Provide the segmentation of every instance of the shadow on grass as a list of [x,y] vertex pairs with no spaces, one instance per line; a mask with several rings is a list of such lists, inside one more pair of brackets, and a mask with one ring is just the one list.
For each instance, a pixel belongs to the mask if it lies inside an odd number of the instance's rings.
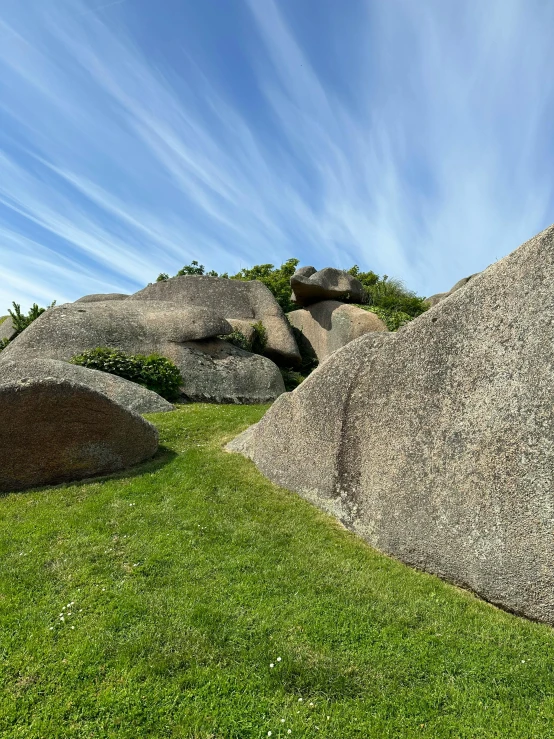
[[179,455],[174,451],[164,445],[160,445],[155,455],[149,459],[127,468],[117,471],[92,477],[75,478],[57,483],[48,483],[44,485],[39,485],[27,488],[4,491],[0,491],[0,499],[13,494],[25,494],[43,491],[46,489],[57,489],[70,487],[74,485],[93,484],[110,480],[115,480],[125,478],[132,478],[156,471],[165,466],[175,459]]

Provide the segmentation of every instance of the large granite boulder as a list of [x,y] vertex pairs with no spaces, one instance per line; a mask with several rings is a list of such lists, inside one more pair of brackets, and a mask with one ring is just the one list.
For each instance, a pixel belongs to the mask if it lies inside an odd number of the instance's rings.
[[152,284],[131,296],[124,304],[128,305],[134,301],[168,301],[183,308],[193,307],[208,308],[228,319],[240,319],[253,323],[261,321],[266,330],[267,338],[266,354],[275,361],[293,364],[300,362],[300,354],[290,327],[279,305],[267,287],[259,281],[246,281],[226,279],[208,276],[180,276]]
[[16,333],[11,316],[7,316],[0,324],[0,340],[5,339],[11,339]]
[[1,353],[0,361],[40,358],[67,360],[84,350],[102,346],[119,349],[129,353],[159,353],[166,357],[174,345],[189,341],[214,337],[232,332],[232,327],[221,315],[207,308],[190,307],[186,308],[167,302],[151,301],[109,301],[103,302],[65,304],[49,309],[38,318]]
[[125,409],[101,393],[72,381],[47,378],[0,385],[0,491],[10,491],[71,481],[110,473],[127,468],[151,457],[158,448],[158,433],[154,426],[140,416]]
[[554,623],[554,400],[554,225],[493,265],[395,335],[383,333],[363,336],[332,355],[297,390],[280,398],[254,429],[235,443],[270,479],[305,496],[335,515],[379,549],[417,567],[469,588],[495,604],[532,618]]
[[301,344],[306,354],[315,357],[320,363],[333,353],[355,339],[367,333],[388,331],[387,327],[381,319],[373,313],[362,309],[356,306],[330,300],[320,302],[287,314],[288,320],[296,331],[297,343]]
[[200,402],[231,403],[264,403],[271,402],[285,392],[283,378],[277,366],[268,358],[242,350],[228,342],[218,339],[213,339],[174,346],[174,353],[169,357],[180,367],[184,382],[182,391],[188,400]]
[[67,380],[93,389],[103,394],[129,411],[141,414],[173,411],[173,405],[157,394],[138,384],[109,373],[70,364],[67,362],[49,359],[33,359],[22,362],[6,361],[0,363],[0,385],[21,381],[50,378],[58,380]]
[[460,279],[449,291],[435,294],[426,299],[426,302],[432,307],[440,302],[447,297],[466,285],[466,284],[480,273],[475,273],[467,277]]
[[216,402],[270,402],[285,390],[279,370],[271,360],[233,347],[230,343],[213,338],[231,333],[234,329],[221,315],[206,307],[183,307],[167,301],[131,300],[93,303],[72,303],[49,309],[37,319],[4,350],[0,354],[0,377],[4,362],[11,361],[27,364],[38,359],[68,360],[84,350],[102,346],[119,349],[132,354],[158,353],[172,360],[180,370],[183,378],[182,393],[189,399]]
[[293,301],[300,305],[305,306],[317,302],[327,300],[335,300],[353,303],[364,303],[367,298],[365,289],[358,279],[344,271],[333,268],[327,268],[317,271],[312,267],[304,267],[297,271],[291,278],[291,286],[293,293]]
[[126,300],[129,296],[128,294],[112,293],[107,293],[105,294],[93,294],[85,295],[74,302],[78,303],[105,302],[112,300]]

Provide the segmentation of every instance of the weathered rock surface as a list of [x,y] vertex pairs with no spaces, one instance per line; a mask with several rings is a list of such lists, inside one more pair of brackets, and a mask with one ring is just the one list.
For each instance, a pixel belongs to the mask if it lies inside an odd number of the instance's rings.
[[334,301],[322,301],[305,308],[290,312],[287,316],[292,326],[299,332],[296,336],[298,344],[302,343],[305,352],[317,358],[320,363],[333,353],[355,339],[370,332],[380,332],[388,330],[384,322],[373,313],[362,309],[356,306]]
[[74,382],[49,378],[0,385],[0,491],[19,490],[36,486],[61,483],[109,473],[124,469],[151,457],[158,448],[158,433],[154,426],[138,415],[127,410],[97,391]]
[[86,386],[103,394],[126,409],[140,414],[173,411],[173,405],[157,394],[138,384],[112,374],[91,369],[61,361],[48,359],[35,359],[22,362],[5,361],[0,364],[0,385],[21,381],[50,378],[58,380],[66,380]]
[[266,354],[277,361],[284,360],[290,363],[300,362],[300,354],[290,327],[279,305],[272,294],[264,284],[258,281],[244,281],[219,278],[208,276],[180,276],[152,284],[131,296],[125,304],[129,305],[132,301],[168,301],[183,307],[202,307],[209,308],[227,319],[242,319],[254,323],[262,321],[267,333]]
[[366,292],[361,282],[356,278],[346,272],[333,268],[327,268],[317,271],[312,267],[304,267],[291,277],[291,286],[293,293],[293,300],[298,304],[304,306],[324,300],[338,300],[343,302],[364,303],[366,299]]
[[37,319],[0,354],[0,377],[4,362],[11,361],[28,364],[37,359],[67,360],[84,350],[102,346],[119,349],[129,353],[158,353],[170,359],[179,367],[184,381],[182,392],[189,399],[217,402],[269,402],[285,391],[280,372],[271,360],[241,350],[213,337],[231,333],[233,329],[230,323],[209,308],[201,307],[182,307],[170,302],[149,300],[129,301],[85,304],[68,304],[49,309]]
[[332,512],[379,549],[417,567],[470,588],[488,600],[529,617],[554,623],[554,288],[554,225],[490,267],[397,334],[365,335],[335,353],[294,392],[281,396],[247,438],[236,440],[270,479],[298,492]]
[[233,328],[220,315],[206,308],[185,308],[165,302],[153,301],[110,301],[106,302],[66,304],[49,309],[38,318],[1,353],[0,361],[44,358],[68,360],[77,353],[100,346],[115,348],[131,353],[159,353],[166,357],[174,344],[228,334]]
[[15,335],[15,330],[11,316],[8,316],[5,320],[0,323],[0,339],[10,339]]
[[172,354],[168,355],[180,368],[184,381],[182,392],[190,401],[222,403],[264,403],[273,401],[286,390],[278,367],[268,358],[244,351],[223,340],[213,339],[204,341],[193,342],[183,345],[174,345]]
[[106,302],[112,300],[126,300],[129,296],[128,294],[112,293],[108,293],[104,294],[92,294],[86,295],[73,302],[79,303],[102,302]]
[[480,273],[476,273],[460,280],[447,292],[440,293],[433,295],[426,299],[426,301],[431,307],[437,304],[447,297],[466,285],[466,284]]

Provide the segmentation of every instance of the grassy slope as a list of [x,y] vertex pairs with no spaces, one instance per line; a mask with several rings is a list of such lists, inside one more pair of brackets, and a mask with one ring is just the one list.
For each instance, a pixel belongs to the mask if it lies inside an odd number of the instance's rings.
[[104,480],[0,497],[0,736],[5,738],[154,737],[206,738],[301,737],[338,738],[397,737],[554,737],[554,630],[505,614],[463,592],[378,554],[303,500],[270,484],[243,458],[220,451],[219,443],[262,416],[263,408],[191,405],[173,414],[154,416],[167,449],[174,450],[132,474]]

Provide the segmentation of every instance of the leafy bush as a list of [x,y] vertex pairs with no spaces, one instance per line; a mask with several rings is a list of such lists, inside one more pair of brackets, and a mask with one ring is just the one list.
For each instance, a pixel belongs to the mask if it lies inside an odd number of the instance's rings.
[[366,272],[360,272],[358,265],[354,265],[348,272],[359,280],[364,286],[368,295],[367,304],[391,312],[402,312],[412,317],[416,317],[426,311],[429,307],[425,302],[424,298],[418,297],[413,291],[407,290],[401,280],[389,278],[386,274],[381,277],[372,271]]
[[13,309],[8,309],[9,316],[0,317],[0,325],[8,318],[11,317],[15,332],[10,339],[4,339],[0,340],[0,351],[2,350],[38,317],[48,309],[55,306],[56,301],[53,301],[46,309],[39,307],[35,302],[32,306],[27,315],[22,313],[20,304],[12,302]]
[[297,387],[306,379],[304,375],[297,371],[290,368],[280,368],[281,375],[282,375],[286,391],[291,392]]
[[400,327],[408,323],[414,319],[414,316],[402,311],[394,309],[387,309],[371,305],[358,305],[358,307],[375,314],[383,321],[391,332],[397,331]]
[[[14,338],[18,335],[35,320],[47,310],[47,309],[40,307],[35,303],[32,306],[27,315],[22,313],[20,305],[14,302],[12,304],[14,310],[8,309],[8,312],[12,319],[13,325],[16,332],[12,338]],[[55,307],[56,301],[53,301],[47,308]]]
[[299,263],[299,259],[289,259],[278,268],[271,264],[258,265],[248,269],[243,269],[230,279],[246,280],[258,280],[265,284],[272,293],[285,313],[295,310],[298,307],[291,301],[291,295],[290,278],[294,274]]
[[258,354],[263,354],[267,345],[267,332],[261,320],[253,324],[254,333],[254,337],[252,341],[252,345],[251,352]]
[[237,330],[229,334],[222,335],[218,338],[227,341],[237,347],[245,351],[252,352],[252,343],[241,331]]
[[251,325],[254,330],[253,338],[249,340],[240,330],[236,330],[229,334],[222,335],[218,338],[225,340],[246,351],[258,354],[263,355],[267,344],[267,332],[262,322],[259,321]]
[[168,359],[157,354],[147,355],[131,355],[119,350],[103,347],[99,347],[84,352],[73,357],[70,361],[74,364],[110,373],[135,382],[157,393],[168,400],[176,400],[179,396],[179,389],[183,381],[179,369]]

